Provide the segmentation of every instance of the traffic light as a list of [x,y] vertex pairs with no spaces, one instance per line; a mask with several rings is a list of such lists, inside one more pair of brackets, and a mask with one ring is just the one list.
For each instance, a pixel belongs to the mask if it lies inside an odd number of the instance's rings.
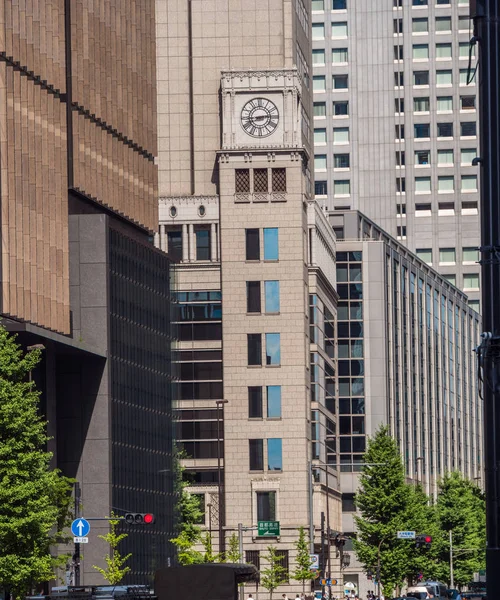
[[423,534],[425,535],[417,535],[416,538],[416,547],[419,548],[424,548],[428,549],[431,548],[432,542],[432,536]]
[[125,513],[125,520],[128,525],[143,524],[149,525],[155,523],[155,516],[150,513]]

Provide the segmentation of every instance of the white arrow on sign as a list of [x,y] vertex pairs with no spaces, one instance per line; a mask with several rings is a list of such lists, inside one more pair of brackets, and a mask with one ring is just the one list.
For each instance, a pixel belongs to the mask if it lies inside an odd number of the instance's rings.
[[82,520],[80,519],[76,526],[76,527],[78,530],[78,536],[81,537],[82,537],[83,530],[85,529],[85,526]]

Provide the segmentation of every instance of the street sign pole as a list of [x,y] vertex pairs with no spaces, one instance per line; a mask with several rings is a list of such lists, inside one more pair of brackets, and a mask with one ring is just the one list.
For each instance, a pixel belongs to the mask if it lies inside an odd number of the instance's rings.
[[[75,542],[74,547],[74,553],[73,557],[74,567],[74,582],[75,586],[80,586],[80,544]],[[80,516],[81,490],[79,482],[75,482],[74,492],[75,498],[75,518]]]

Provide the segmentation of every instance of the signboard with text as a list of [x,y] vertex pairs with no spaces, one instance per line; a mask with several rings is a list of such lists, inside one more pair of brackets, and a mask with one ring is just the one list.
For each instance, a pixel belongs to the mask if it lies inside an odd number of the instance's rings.
[[276,537],[280,536],[280,521],[258,521],[258,536],[263,536]]

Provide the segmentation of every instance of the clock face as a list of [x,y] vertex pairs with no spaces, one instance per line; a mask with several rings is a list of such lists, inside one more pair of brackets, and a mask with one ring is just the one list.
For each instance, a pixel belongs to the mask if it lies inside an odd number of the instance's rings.
[[266,137],[272,134],[278,126],[279,118],[279,113],[275,104],[269,100],[264,98],[256,98],[247,102],[244,106],[241,112],[241,123],[244,130],[253,137]]

